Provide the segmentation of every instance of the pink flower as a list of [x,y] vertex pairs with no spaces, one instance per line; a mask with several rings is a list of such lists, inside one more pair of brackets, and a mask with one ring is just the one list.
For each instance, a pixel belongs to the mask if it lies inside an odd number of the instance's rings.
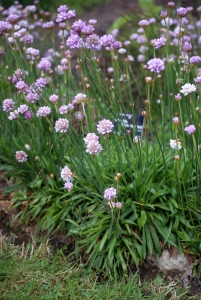
[[183,130],[185,131],[189,134],[193,134],[196,130],[195,126],[194,125],[190,125],[188,126]]
[[67,181],[66,183],[65,181],[64,188],[65,188],[69,191],[67,192],[71,192],[73,189],[73,183],[71,181]]
[[19,162],[23,162],[27,161],[27,159],[28,155],[23,151],[16,151],[16,152],[15,156],[18,161]]
[[97,137],[95,133],[88,133],[86,137],[85,136],[84,141],[86,145],[90,142],[93,141],[97,141],[97,143],[99,139],[98,135]]
[[86,152],[93,155],[98,155],[103,149],[101,145],[98,141],[93,140],[91,141],[88,143],[87,142],[87,147]]
[[109,120],[103,119],[105,120],[99,121],[99,122],[97,126],[97,129],[100,134],[104,134],[103,135],[111,132],[113,127],[114,127],[113,123]]
[[55,123],[55,127],[54,127],[56,132],[61,132],[63,133],[67,131],[69,127],[69,122],[68,120],[64,118],[62,118],[58,119]]
[[115,188],[111,187],[112,188],[107,188],[104,192],[104,199],[108,200],[109,201],[115,199],[116,199],[117,195],[117,190]]
[[73,180],[73,174],[69,167],[67,166],[65,166],[61,171],[61,177],[63,181],[68,182],[70,181],[71,183]]

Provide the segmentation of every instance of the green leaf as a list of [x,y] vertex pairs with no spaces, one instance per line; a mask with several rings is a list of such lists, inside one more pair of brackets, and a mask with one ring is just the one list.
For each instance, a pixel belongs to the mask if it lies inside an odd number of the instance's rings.
[[145,211],[142,211],[141,214],[140,218],[138,220],[138,224],[140,228],[144,226],[147,220],[147,216]]

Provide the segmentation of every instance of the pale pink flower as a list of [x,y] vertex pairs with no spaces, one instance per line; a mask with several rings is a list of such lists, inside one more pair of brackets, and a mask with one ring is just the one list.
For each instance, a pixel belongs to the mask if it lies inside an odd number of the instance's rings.
[[97,126],[97,130],[99,133],[104,135],[105,134],[112,132],[113,127],[114,127],[113,123],[109,120],[103,119],[105,120],[99,121],[99,122]]
[[16,152],[15,156],[18,161],[19,162],[23,162],[27,161],[27,159],[28,155],[23,151],[16,151]]
[[67,166],[65,166],[61,171],[61,177],[63,181],[68,182],[70,181],[71,183],[73,180],[73,174],[69,167]]
[[62,118],[58,119],[55,123],[55,127],[54,127],[56,132],[61,132],[63,133],[67,131],[69,127],[69,122],[68,120],[64,118]]

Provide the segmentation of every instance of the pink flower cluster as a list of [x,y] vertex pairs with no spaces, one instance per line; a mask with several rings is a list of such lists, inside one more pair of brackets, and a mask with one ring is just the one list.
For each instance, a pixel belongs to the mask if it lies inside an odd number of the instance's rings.
[[99,140],[98,136],[97,136],[93,133],[88,133],[86,137],[84,139],[85,143],[87,148],[86,147],[86,152],[93,155],[98,155],[103,149],[100,143],[99,144]]

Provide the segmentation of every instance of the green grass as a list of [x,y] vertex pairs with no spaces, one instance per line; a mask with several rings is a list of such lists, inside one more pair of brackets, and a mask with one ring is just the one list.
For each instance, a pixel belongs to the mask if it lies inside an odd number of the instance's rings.
[[186,300],[193,299],[201,299],[201,296],[190,297],[188,293],[188,289],[182,289],[177,286],[176,282],[166,282],[159,274],[153,281],[147,282],[141,282],[138,273],[120,280],[106,279],[99,282],[97,274],[95,272],[85,269],[82,264],[71,264],[60,250],[53,256],[50,252],[48,243],[41,243],[37,248],[35,243],[25,246],[15,246],[0,236],[0,299],[2,300],[47,299],[86,300],[84,299],[97,300],[123,300],[131,299],[140,300],[144,299],[153,300],[178,299]]

